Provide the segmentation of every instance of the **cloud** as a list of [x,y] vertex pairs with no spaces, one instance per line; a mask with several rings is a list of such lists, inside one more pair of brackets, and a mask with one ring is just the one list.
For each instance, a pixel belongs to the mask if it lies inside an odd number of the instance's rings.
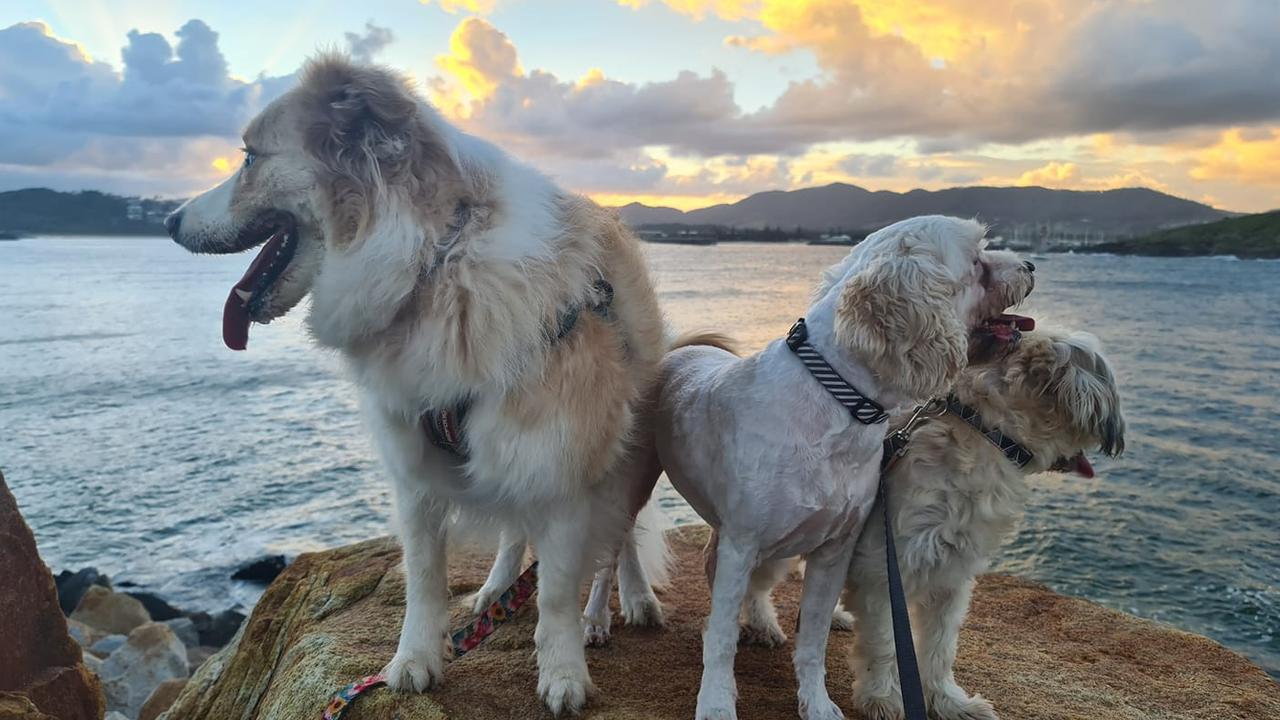
[[371,21],[366,21],[364,34],[349,32],[344,34],[349,54],[355,61],[363,63],[372,63],[377,55],[390,44],[394,41],[395,36],[390,28],[378,26]]
[[[497,0],[438,0],[438,4],[442,10],[453,15],[460,11],[481,15],[491,14],[497,5]],[[419,0],[424,5],[430,5],[432,0]]]
[[1280,187],[1280,127],[1248,131],[1237,128],[1224,131],[1216,144],[1195,153],[1195,164],[1189,173],[1191,177],[1200,180],[1229,180],[1263,186]]

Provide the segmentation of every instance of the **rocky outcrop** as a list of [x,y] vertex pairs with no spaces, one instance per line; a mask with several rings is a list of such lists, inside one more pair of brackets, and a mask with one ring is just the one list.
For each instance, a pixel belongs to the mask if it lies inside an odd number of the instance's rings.
[[104,661],[100,672],[109,709],[119,711],[128,717],[136,718],[147,699],[160,684],[170,679],[185,679],[188,675],[188,661],[185,645],[166,624],[150,622],[133,629],[123,646],[113,652]]
[[[1059,595],[1038,584],[1004,576],[986,576],[981,580],[962,638],[957,674],[963,686],[990,699],[1005,720],[1065,720],[1214,719],[1280,717],[1280,687],[1259,668],[1210,640]],[[359,677],[377,672],[395,651],[405,591],[396,543],[384,539],[299,557],[266,592],[234,641],[200,668],[164,717],[172,720],[305,718],[317,716],[333,691]],[[617,627],[610,647],[587,650],[597,693],[584,716],[611,720],[692,718],[700,674],[701,629],[709,604],[700,555],[706,528],[681,528],[670,535],[676,561],[671,590],[660,594],[668,609],[666,629],[646,630]],[[537,718],[547,716],[537,700],[532,634],[537,610],[531,605],[476,650],[448,666],[444,687],[426,695],[406,695],[380,689],[359,700],[348,720],[399,717],[403,720]],[[742,647],[736,661],[742,720],[797,717],[789,642],[785,649]],[[489,555],[461,554],[451,561],[452,614],[455,627],[467,620],[463,596],[483,583]],[[847,703],[852,679],[845,660],[850,635],[834,632],[828,662],[833,698],[855,717]],[[794,628],[799,586],[790,579],[776,591],[783,628]]]
[[33,535],[18,511],[16,502],[0,474],[0,718],[19,718],[37,720],[47,717],[63,720],[102,720],[104,707],[98,679],[84,667],[80,646],[71,638],[59,601],[53,577],[39,557]]
[[169,708],[185,686],[188,681],[184,678],[166,680],[158,685],[142,706],[138,716],[138,720],[154,720]]
[[87,589],[70,618],[103,631],[113,634],[126,635],[139,626],[152,620],[147,610],[137,599],[121,593],[117,593],[105,587],[94,585]]

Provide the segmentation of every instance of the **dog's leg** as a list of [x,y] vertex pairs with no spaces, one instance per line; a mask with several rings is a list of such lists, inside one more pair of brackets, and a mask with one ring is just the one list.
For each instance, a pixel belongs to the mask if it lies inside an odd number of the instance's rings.
[[829,543],[807,557],[804,583],[800,606],[800,618],[794,657],[794,665],[798,683],[799,713],[804,720],[841,720],[844,713],[831,701],[826,688],[826,650],[830,632],[831,618],[846,577],[856,537]]
[[743,547],[720,535],[716,550],[716,567],[712,592],[712,608],[704,631],[703,648],[703,673],[697,701],[696,720],[736,720],[736,685],[734,677],[734,664],[738,634],[738,615],[757,556],[755,548]]
[[786,636],[779,623],[771,595],[773,589],[787,573],[791,565],[791,559],[784,559],[762,562],[751,574],[747,595],[743,608],[740,641],[745,644],[778,647],[785,643]]
[[526,541],[523,535],[511,529],[504,529],[500,537],[499,550],[486,580],[480,589],[470,598],[473,614],[480,615],[509,588],[514,584],[519,575],[526,548]]
[[996,720],[997,716],[990,703],[979,695],[970,696],[956,683],[953,672],[959,632],[969,604],[973,583],[969,581],[959,587],[934,588],[920,606],[920,627],[918,631],[921,679],[931,716],[939,720]]
[[[663,545],[650,552],[665,556],[665,539],[661,536],[662,530],[657,524],[657,518],[645,518],[643,514],[640,520],[651,520],[653,527],[634,525],[624,540],[619,558],[618,577],[620,603],[624,619],[628,625],[646,627],[664,625],[664,617],[661,604],[655,594],[641,558],[640,542],[657,543]],[[660,558],[657,562],[665,562],[665,558]]]
[[580,591],[590,533],[590,509],[587,502],[582,501],[563,508],[563,512],[547,519],[539,535],[533,539],[539,562],[538,620],[534,636],[539,670],[538,693],[556,717],[565,712],[576,713],[583,706],[592,687],[586,664],[582,638],[583,629],[579,608]]
[[420,487],[397,482],[395,503],[405,563],[406,597],[405,614],[396,654],[383,671],[389,687],[396,690],[422,692],[443,680],[445,639],[447,635],[448,599],[446,552],[446,526],[447,505],[433,502],[422,493]]
[[594,577],[584,615],[584,641],[587,646],[599,647],[609,644],[611,630],[611,612],[609,606],[609,599],[612,591],[614,570],[612,564],[606,564],[598,570]]
[[[892,620],[889,603],[887,582],[881,564],[876,573],[857,568],[851,570],[864,582],[857,585],[850,584],[844,598],[854,615],[854,640],[851,652],[851,667],[855,675],[853,693],[856,706],[868,720],[900,720],[904,715],[898,682]],[[871,553],[872,558],[877,558],[883,564],[883,549]],[[862,531],[864,535],[875,530],[869,526]]]

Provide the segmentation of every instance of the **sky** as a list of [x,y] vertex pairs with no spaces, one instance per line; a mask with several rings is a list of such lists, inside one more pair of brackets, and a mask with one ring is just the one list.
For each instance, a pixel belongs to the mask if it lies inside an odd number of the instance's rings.
[[421,94],[461,128],[495,142],[568,186],[613,206],[635,201],[688,209],[737,200],[753,192],[847,182],[874,190],[935,189],[960,185],[1026,185],[1085,190],[1143,186],[1235,211],[1252,212],[1280,208],[1280,0],[337,0],[249,1],[5,0],[0,5],[0,190],[35,186],[179,197],[213,185],[239,163],[240,130],[267,102],[289,89],[301,64],[318,50],[345,50],[360,60],[390,65],[413,79]]

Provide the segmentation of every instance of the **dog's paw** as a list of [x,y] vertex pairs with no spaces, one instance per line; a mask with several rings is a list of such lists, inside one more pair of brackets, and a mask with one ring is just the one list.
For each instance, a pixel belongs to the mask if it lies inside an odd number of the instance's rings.
[[848,611],[838,606],[832,615],[831,630],[848,632],[854,630],[854,616]]
[[621,599],[622,612],[625,623],[630,626],[639,627],[660,627],[666,623],[661,603],[651,592],[636,598],[629,598],[625,597]]
[[399,691],[421,693],[439,685],[443,681],[444,669],[444,658],[440,652],[421,651],[413,652],[399,650],[382,672],[389,688]]
[[603,647],[608,645],[611,639],[611,630],[609,624],[602,624],[586,621],[584,624],[584,645],[588,647]]
[[501,595],[504,590],[482,587],[481,589],[466,598],[465,602],[471,607],[471,611],[473,615],[479,615],[486,611]]
[[799,697],[799,714],[802,720],[844,720],[844,714],[837,705],[832,701],[823,688],[820,692],[806,693],[802,691]]
[[896,695],[880,696],[868,696],[855,694],[855,705],[866,720],[903,720],[905,714],[901,704],[900,698]]
[[735,693],[730,689],[704,687],[700,691],[698,696],[695,716],[696,720],[736,720]]
[[787,637],[776,621],[763,622],[740,625],[739,640],[740,644],[775,648],[786,644]]
[[929,698],[929,716],[935,720],[998,720],[998,717],[989,701],[979,695],[966,696],[964,692],[957,687],[955,692],[936,695]]
[[555,718],[566,714],[575,715],[582,709],[592,688],[591,682],[584,668],[580,673],[566,668],[539,674],[538,693]]

